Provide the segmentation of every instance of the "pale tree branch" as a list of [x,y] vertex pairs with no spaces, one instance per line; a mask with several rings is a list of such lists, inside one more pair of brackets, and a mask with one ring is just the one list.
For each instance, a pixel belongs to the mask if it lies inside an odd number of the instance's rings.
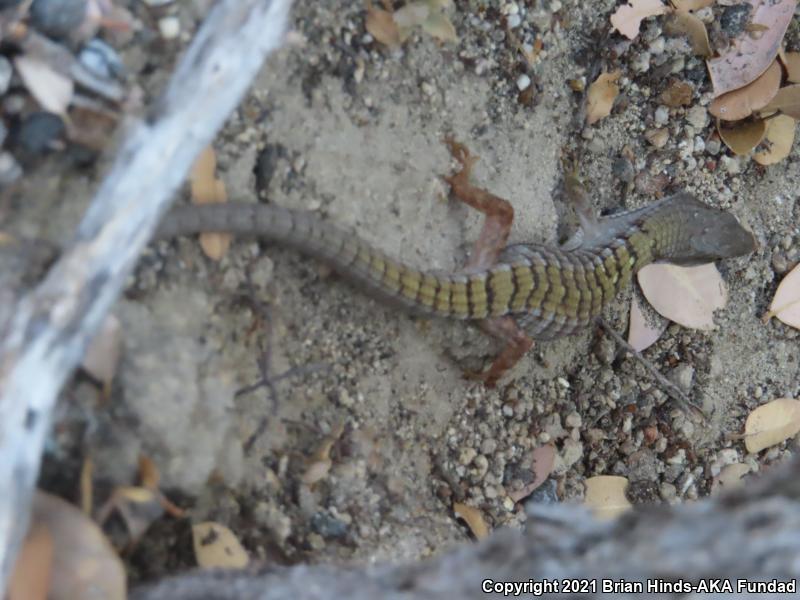
[[292,0],[220,0],[212,9],[176,69],[162,97],[149,110],[146,117],[132,124],[74,239],[40,284],[17,303],[0,341],[0,590],[4,589],[27,525],[33,492],[57,394],[82,357],[86,345],[117,298],[140,253],[200,150],[208,145],[243,96],[267,54],[281,44]]

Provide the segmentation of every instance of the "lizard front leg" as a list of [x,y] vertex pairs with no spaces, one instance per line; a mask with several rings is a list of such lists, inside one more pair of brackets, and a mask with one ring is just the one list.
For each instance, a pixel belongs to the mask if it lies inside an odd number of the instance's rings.
[[[465,268],[469,272],[485,270],[496,264],[500,254],[506,246],[514,216],[513,207],[508,201],[473,185],[469,181],[470,171],[479,158],[471,154],[465,146],[447,137],[445,141],[452,155],[461,164],[461,168],[457,173],[443,178],[450,184],[454,196],[459,200],[483,213],[485,217],[481,231]],[[479,325],[483,331],[500,340],[505,345],[502,351],[494,359],[488,370],[477,373],[468,373],[468,377],[482,380],[488,387],[494,387],[502,375],[516,364],[532,347],[534,342],[519,326],[511,315],[480,320]]]

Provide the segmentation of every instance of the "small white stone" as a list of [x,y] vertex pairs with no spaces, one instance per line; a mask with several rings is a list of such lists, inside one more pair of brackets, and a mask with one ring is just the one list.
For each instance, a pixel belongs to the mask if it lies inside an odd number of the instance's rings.
[[512,14],[507,17],[507,24],[510,29],[518,28],[521,23],[521,18],[519,14]]
[[161,18],[158,22],[159,31],[162,37],[163,38],[168,40],[177,38],[180,33],[181,28],[179,19],[175,16],[168,16]]
[[528,88],[531,84],[531,80],[529,76],[524,73],[517,78],[516,83],[518,90],[522,91]]
[[654,115],[654,119],[655,123],[659,126],[663,126],[667,124],[669,120],[669,111],[668,107],[661,105],[656,110]]

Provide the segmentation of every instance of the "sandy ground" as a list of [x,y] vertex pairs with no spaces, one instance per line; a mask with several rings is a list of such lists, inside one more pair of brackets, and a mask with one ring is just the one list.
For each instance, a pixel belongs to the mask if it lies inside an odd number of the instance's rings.
[[[709,203],[731,209],[759,239],[756,254],[720,265],[731,296],[712,333],[673,326],[645,355],[667,375],[682,381],[712,416],[704,426],[686,417],[636,362],[595,329],[539,346],[493,391],[462,379],[463,368],[480,366],[496,349],[480,332],[464,324],[415,320],[362,296],[318,265],[291,252],[250,242],[237,242],[219,264],[205,258],[194,239],[159,243],[149,249],[116,312],[124,324],[124,355],[111,397],[102,402],[97,386],[80,376],[68,387],[45,470],[45,486],[72,495],[83,456],[94,457],[97,481],[106,486],[132,482],[138,453],[148,454],[162,470],[165,489],[189,510],[189,521],[156,521],[129,561],[134,578],[149,578],[192,565],[187,522],[212,518],[230,526],[255,555],[276,562],[394,560],[426,556],[469,538],[468,529],[452,515],[454,501],[477,507],[490,527],[523,525],[524,509],[507,494],[533,478],[530,451],[553,442],[559,452],[554,473],[531,501],[580,501],[585,477],[602,474],[626,475],[636,502],[680,502],[708,494],[713,477],[725,463],[744,462],[756,470],[783,457],[786,447],[751,456],[737,437],[751,408],[773,398],[799,395],[797,332],[776,322],[766,326],[759,321],[779,281],[774,254],[797,260],[798,152],[769,169],[704,150],[686,154],[684,140],[709,139],[714,126],[687,123],[687,109],[670,111],[667,145],[655,149],[642,134],[653,125],[665,66],[685,62],[672,76],[694,82],[693,106],[707,105],[709,85],[700,62],[675,40],[660,54],[650,50],[664,39],[655,21],[630,48],[603,37],[614,2],[521,2],[522,24],[513,31],[524,43],[542,35],[546,51],[533,66],[527,65],[505,32],[510,3],[461,2],[448,12],[461,40],[443,45],[421,31],[392,52],[367,37],[361,2],[297,3],[292,26],[303,40],[272,57],[243,104],[215,143],[221,175],[232,197],[253,198],[258,179],[269,202],[308,210],[352,228],[372,243],[414,265],[450,271],[463,263],[480,227],[479,216],[450,200],[440,176],[454,167],[441,138],[450,133],[481,157],[473,180],[512,202],[517,212],[511,241],[558,242],[563,207],[561,156],[576,156],[598,211],[643,205],[655,197],[619,178],[618,160],[627,154],[640,182],[666,176],[670,189],[687,188]],[[89,199],[97,174],[75,173],[56,156],[4,201],[5,213],[21,232],[65,240]],[[626,104],[590,130],[576,124],[581,98],[568,85],[599,65],[623,68]],[[294,368],[300,373],[276,382],[274,398],[265,388],[236,396],[235,391],[256,381],[268,346],[272,377]],[[606,315],[619,332],[626,330],[629,292]],[[533,79],[532,102],[521,95],[516,82],[524,73]],[[164,62],[161,75],[145,81],[153,94],[171,65]],[[190,31],[197,16],[186,6],[180,16]]]

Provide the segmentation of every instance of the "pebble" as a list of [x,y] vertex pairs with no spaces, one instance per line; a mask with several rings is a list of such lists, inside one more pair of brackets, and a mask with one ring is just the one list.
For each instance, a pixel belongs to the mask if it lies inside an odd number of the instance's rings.
[[657,126],[663,126],[667,124],[669,120],[669,108],[661,104],[656,110],[654,116],[654,120]]
[[708,111],[704,106],[695,105],[686,112],[686,121],[693,126],[696,131],[701,131],[706,127],[709,121]]
[[635,176],[635,169],[631,161],[627,157],[621,156],[616,159],[612,164],[612,174],[620,180],[626,183],[632,182]]
[[34,0],[30,10],[30,21],[33,26],[49,36],[59,39],[68,38],[83,22],[87,14],[87,0]]
[[631,67],[635,72],[640,73],[644,73],[648,71],[650,66],[651,54],[648,52],[642,52],[635,57],[631,62]]
[[522,74],[517,78],[516,83],[517,87],[519,91],[523,91],[528,88],[531,84],[531,78],[526,74]]
[[722,156],[720,159],[720,163],[724,170],[728,173],[733,175],[741,173],[741,165],[738,159],[734,157]]
[[52,149],[52,145],[64,132],[64,123],[58,115],[46,112],[36,112],[28,116],[21,124],[16,134],[16,140],[25,151],[35,155],[43,153],[48,150]]
[[721,141],[717,138],[710,138],[705,144],[706,151],[711,155],[716,156],[720,152],[721,148]]
[[6,151],[0,152],[0,187],[6,187],[14,183],[22,176],[23,172],[22,168],[16,160],[13,155]]
[[159,31],[163,39],[169,40],[177,38],[181,31],[180,20],[175,16],[168,16],[161,18],[158,22]]
[[13,73],[13,68],[9,60],[3,56],[0,56],[0,95],[4,94],[8,91]]
[[99,38],[96,38],[89,41],[81,50],[78,57],[81,63],[92,72],[106,79],[117,78],[121,78],[125,72],[125,68],[121,58],[112,47]]
[[771,262],[773,270],[778,274],[783,274],[787,272],[789,265],[787,258],[784,253],[780,252],[775,252],[772,256]]
[[668,132],[666,128],[658,128],[656,129],[650,129],[645,132],[645,137],[650,144],[656,148],[663,148],[666,144],[669,138]]
[[513,14],[508,16],[507,20],[507,24],[510,29],[517,28],[521,23],[521,18],[519,14]]

